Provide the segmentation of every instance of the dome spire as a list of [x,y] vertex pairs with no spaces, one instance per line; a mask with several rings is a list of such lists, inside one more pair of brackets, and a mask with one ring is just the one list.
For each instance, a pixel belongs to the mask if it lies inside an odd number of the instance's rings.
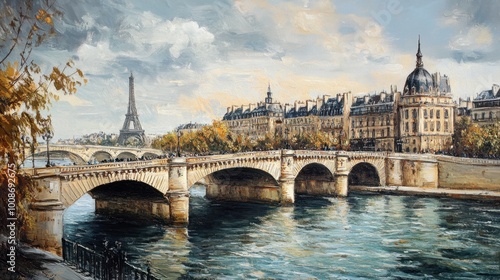
[[269,82],[268,85],[267,98],[265,100],[266,103],[272,103],[272,94],[270,84]]
[[418,50],[416,55],[417,59],[416,63],[416,67],[423,67],[422,54],[420,48],[420,36],[419,34],[418,43]]

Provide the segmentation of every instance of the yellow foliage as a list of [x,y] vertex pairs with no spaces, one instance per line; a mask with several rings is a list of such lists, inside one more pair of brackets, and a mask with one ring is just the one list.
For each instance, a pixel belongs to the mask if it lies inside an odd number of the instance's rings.
[[[46,9],[33,10],[33,4],[31,0],[25,1],[16,1],[16,8],[10,7],[9,0],[4,6],[0,7],[0,13],[5,16],[0,19],[1,26],[10,26],[10,29],[3,29],[2,38],[7,52],[0,54],[0,160],[3,166],[7,166],[7,162],[19,169],[19,164],[23,161],[22,152],[26,146],[26,135],[30,138],[32,145],[37,146],[37,140],[43,131],[51,127],[50,116],[43,116],[43,112],[49,109],[53,100],[57,100],[56,90],[66,94],[75,94],[79,85],[86,83],[82,72],[78,69],[73,69],[73,62],[69,61],[62,70],[55,66],[49,74],[42,74],[39,66],[30,58],[33,48],[37,47],[49,36],[53,34],[53,16],[60,16],[61,12],[48,4]],[[18,185],[16,189],[18,199],[17,208],[18,220],[23,228],[30,225],[27,204],[31,198],[32,182],[18,173]],[[0,197],[7,198],[5,184],[5,176],[1,176]],[[0,212],[0,217],[5,218],[4,207]]]

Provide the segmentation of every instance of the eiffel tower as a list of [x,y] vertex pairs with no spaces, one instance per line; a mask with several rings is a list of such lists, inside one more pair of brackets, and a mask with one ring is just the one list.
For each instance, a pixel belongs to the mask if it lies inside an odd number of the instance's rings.
[[119,135],[118,144],[124,146],[129,138],[134,138],[139,140],[140,144],[145,144],[145,134],[142,128],[139,120],[135,103],[134,84],[134,78],[131,72],[129,79],[129,100],[128,109],[124,123]]

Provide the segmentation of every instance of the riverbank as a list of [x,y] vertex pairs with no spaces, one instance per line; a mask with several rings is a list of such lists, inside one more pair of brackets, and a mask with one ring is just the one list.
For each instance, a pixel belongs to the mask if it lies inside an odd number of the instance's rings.
[[349,191],[361,193],[378,193],[385,194],[408,195],[412,195],[434,197],[448,197],[458,199],[483,200],[500,202],[500,192],[495,191],[483,190],[452,189],[438,188],[425,188],[401,186],[349,186]]
[[[15,272],[11,272],[7,270],[6,255],[2,246],[2,254],[0,258],[3,262],[0,266],[3,273],[2,279],[25,279],[48,280],[65,280],[69,279],[82,280],[88,280],[92,279],[77,272],[63,262],[62,258],[53,254],[21,243],[16,250]],[[0,235],[0,240],[3,245],[7,239],[5,236]]]

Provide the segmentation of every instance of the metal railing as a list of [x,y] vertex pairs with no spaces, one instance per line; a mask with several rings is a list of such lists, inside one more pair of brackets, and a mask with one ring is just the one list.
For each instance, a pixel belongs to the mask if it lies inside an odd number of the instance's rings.
[[63,258],[66,263],[75,267],[77,271],[81,272],[95,279],[108,280],[158,280],[160,279],[152,275],[149,264],[148,262],[146,271],[127,262],[126,253],[121,248],[121,243],[116,242],[114,247],[108,246],[108,242],[104,241],[105,247],[103,252],[99,252],[72,241],[67,240],[63,238],[62,240]]

